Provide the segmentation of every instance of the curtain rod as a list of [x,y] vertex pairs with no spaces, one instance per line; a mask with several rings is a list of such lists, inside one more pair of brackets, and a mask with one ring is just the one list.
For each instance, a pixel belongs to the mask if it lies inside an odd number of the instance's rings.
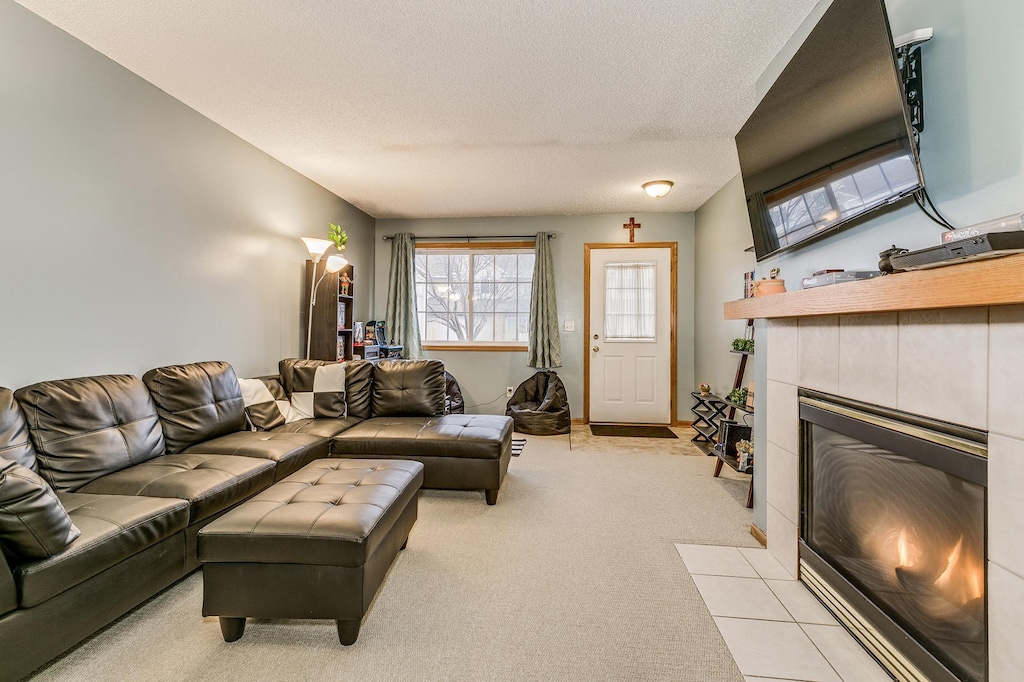
[[[515,235],[493,236],[471,236],[462,235],[458,236],[423,236],[425,237],[414,236],[415,241],[464,241],[468,242],[472,240],[497,241],[536,241],[536,235]],[[382,241],[390,241],[394,239],[396,235],[383,235]],[[556,235],[550,232],[548,239],[555,239]]]

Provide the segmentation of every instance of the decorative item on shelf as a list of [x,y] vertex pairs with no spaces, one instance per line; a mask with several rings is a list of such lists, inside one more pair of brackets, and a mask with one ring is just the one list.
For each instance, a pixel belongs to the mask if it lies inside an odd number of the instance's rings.
[[382,339],[377,339],[377,323],[375,320],[371,320],[366,323],[364,335],[364,345],[376,345],[384,341]]
[[786,293],[785,281],[777,278],[780,272],[779,268],[772,268],[769,273],[770,277],[766,279],[757,280],[754,284],[754,297],[760,297],[782,293]]
[[328,239],[335,247],[339,253],[345,250],[348,240],[347,233],[339,226],[329,222],[329,230]]
[[347,273],[343,273],[340,277],[339,290],[339,294],[342,296],[349,296],[350,286],[352,281]]
[[338,301],[338,316],[337,327],[340,332],[346,329],[346,323],[347,303],[343,301]]
[[754,410],[754,382],[752,381],[748,383],[747,391],[747,395],[745,405],[748,410]]
[[363,345],[364,341],[364,326],[362,322],[353,322],[353,341],[354,345]]
[[733,388],[727,396],[727,400],[731,403],[738,405],[746,405],[748,390],[747,388]]
[[735,446],[738,460],[738,470],[743,473],[747,473],[752,468],[753,462],[754,448],[753,443],[749,440],[744,439],[737,442]]
[[711,391],[711,387],[708,383],[703,383],[699,385],[699,392],[702,397],[706,397],[710,395]]
[[750,298],[754,296],[755,271],[744,272],[744,298]]
[[734,351],[752,353],[754,352],[754,339],[749,339],[737,338],[732,341],[732,348]]

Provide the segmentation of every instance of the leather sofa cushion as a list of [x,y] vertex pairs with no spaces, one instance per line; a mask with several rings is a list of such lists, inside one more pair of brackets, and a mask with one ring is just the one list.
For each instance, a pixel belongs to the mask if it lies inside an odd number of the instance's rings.
[[186,454],[192,453],[232,455],[269,460],[276,464],[275,479],[280,480],[300,469],[311,461],[328,456],[330,443],[328,438],[311,434],[278,432],[241,431],[204,442],[189,449]]
[[439,360],[383,360],[375,364],[373,371],[372,400],[371,411],[374,417],[431,416],[439,416],[444,414],[445,400],[445,375],[444,364]]
[[190,364],[160,367],[147,372],[142,378],[154,399],[163,427],[168,454],[182,453],[191,446],[216,437],[245,429],[244,405],[237,377],[231,365],[225,362],[202,362]]
[[369,461],[332,459],[316,461],[205,527],[199,532],[198,555],[203,562],[285,563],[336,566],[363,566],[417,493],[423,481],[423,466],[419,462],[380,460]]
[[16,609],[18,604],[17,595],[17,590],[12,573],[6,560],[2,552],[0,552],[0,616]]
[[0,545],[12,555],[25,558],[44,558],[58,553],[79,536],[79,531],[74,525],[54,492],[36,473],[16,462],[0,458]]
[[368,420],[336,436],[331,449],[336,456],[391,456],[414,457],[420,456],[498,459],[511,443],[513,421],[506,416],[483,415],[446,415],[441,417],[381,417]]
[[56,492],[74,492],[91,481],[164,454],[165,444],[155,406],[143,382],[136,377],[127,375],[108,375],[37,383],[17,390],[14,395],[24,411],[36,452],[39,472]]
[[184,529],[188,522],[188,504],[182,500],[127,496],[112,496],[61,492],[60,498],[76,526],[80,528],[82,534],[63,551],[49,558],[16,563],[12,568],[19,595],[19,605],[23,608],[35,606],[94,576],[129,557]]
[[270,485],[274,479],[274,463],[270,460],[226,455],[189,453],[164,456],[99,479],[82,488],[80,492],[94,494],[127,495],[182,499],[189,502],[189,524],[205,519],[238,503]]
[[303,419],[285,424],[275,429],[272,433],[294,433],[309,434],[327,438],[331,438],[345,431],[362,422],[363,419],[349,417],[341,419]]
[[[371,417],[371,392],[373,377],[373,363],[365,360],[346,361],[346,400],[348,417],[366,419]],[[329,363],[331,361],[296,359],[282,359],[279,363],[280,378],[286,392],[290,397],[295,387],[294,371],[296,367],[314,367]]]
[[16,462],[29,469],[36,470],[36,454],[30,439],[28,427],[21,409],[14,397],[14,393],[9,389],[0,387],[0,457]]

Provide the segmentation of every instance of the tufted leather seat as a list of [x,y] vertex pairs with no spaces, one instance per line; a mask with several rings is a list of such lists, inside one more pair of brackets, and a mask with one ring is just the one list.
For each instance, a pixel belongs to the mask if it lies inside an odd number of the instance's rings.
[[378,417],[358,425],[336,436],[336,453],[357,456],[385,456],[393,454],[412,457],[431,456],[501,459],[505,447],[510,447],[513,422],[504,416],[462,414],[428,418],[420,417]]
[[314,462],[200,530],[199,555],[203,562],[218,561],[312,564],[342,566],[362,566],[390,529],[399,514],[416,494],[422,482],[423,465],[412,461],[379,461],[330,459]]
[[274,482],[274,463],[270,460],[215,454],[190,453],[162,456],[100,478],[79,489],[85,493],[182,499],[189,502],[189,524],[205,519],[234,505]]
[[363,418],[347,417],[339,419],[331,419],[317,418],[301,419],[294,422],[287,423],[275,429],[272,433],[294,433],[309,434],[329,439],[345,431],[362,422]]
[[40,604],[185,528],[189,517],[188,503],[183,500],[74,493],[61,493],[59,497],[81,535],[63,551],[49,558],[16,563],[12,567],[21,607],[26,608]]
[[418,491],[423,479],[423,464],[411,461],[329,460],[316,461],[206,526],[199,533],[198,554],[204,565],[203,616],[219,616],[224,640],[235,641],[244,633],[246,618],[316,618],[336,620],[341,644],[355,643],[361,621],[398,551],[403,548],[417,516]]
[[[187,449],[184,453],[220,454],[265,459],[276,463],[276,480],[280,480],[297,471],[310,462],[328,455],[330,443],[324,436],[306,433],[239,431],[197,444]],[[337,420],[316,420],[320,421],[339,421]]]

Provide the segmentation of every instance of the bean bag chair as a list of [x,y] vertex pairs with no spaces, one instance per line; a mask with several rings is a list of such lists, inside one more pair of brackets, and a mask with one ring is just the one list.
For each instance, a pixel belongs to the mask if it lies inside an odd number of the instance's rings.
[[445,374],[445,414],[465,414],[465,409],[464,399],[459,384],[453,375],[446,371]]
[[515,431],[532,435],[558,435],[570,433],[571,424],[570,411],[566,390],[558,375],[552,371],[540,371],[519,385],[506,407],[506,415],[512,417]]

